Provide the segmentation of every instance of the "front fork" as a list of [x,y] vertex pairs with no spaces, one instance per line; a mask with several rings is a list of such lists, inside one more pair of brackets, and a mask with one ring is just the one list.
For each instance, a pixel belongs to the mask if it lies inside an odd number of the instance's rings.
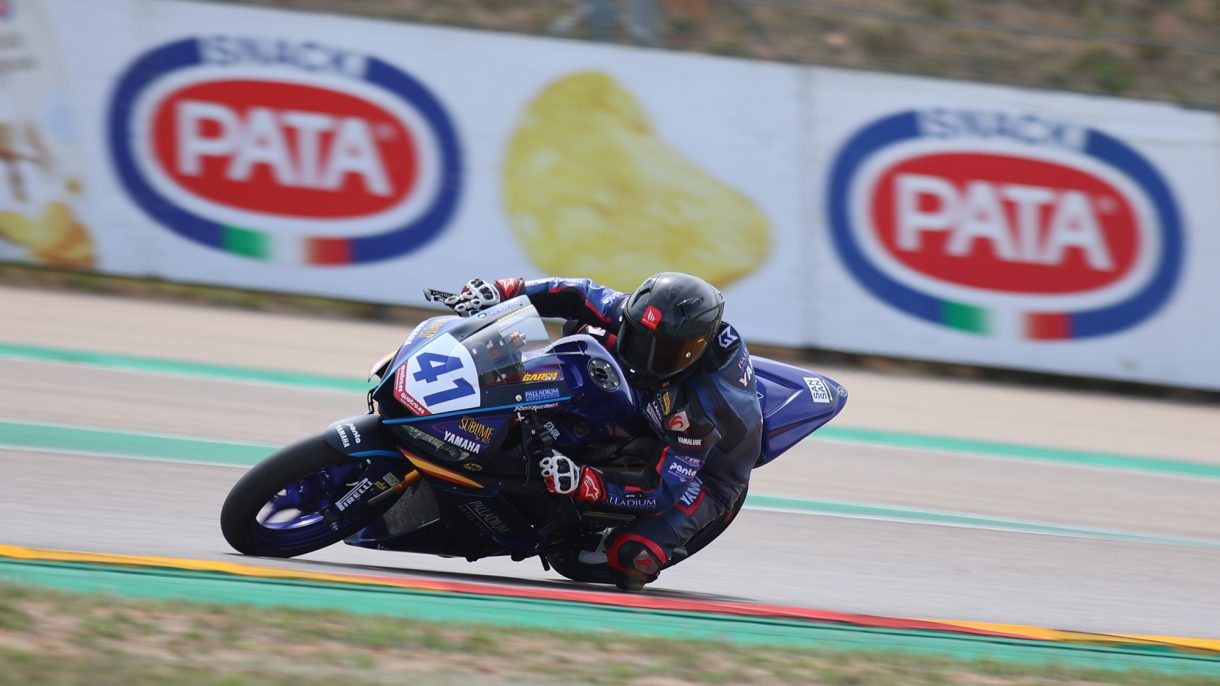
[[378,463],[385,464],[387,472],[378,478],[365,477],[347,496],[352,501],[343,503],[341,510],[363,500],[366,506],[374,506],[403,492],[423,476],[409,464],[399,449],[393,435],[383,426],[379,415],[370,413],[351,417],[333,422],[324,433],[326,442],[331,448],[356,460],[370,460],[375,467]]

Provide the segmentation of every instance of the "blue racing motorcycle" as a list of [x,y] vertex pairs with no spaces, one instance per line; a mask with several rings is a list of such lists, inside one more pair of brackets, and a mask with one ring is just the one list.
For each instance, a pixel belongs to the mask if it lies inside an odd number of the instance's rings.
[[[539,460],[557,450],[580,463],[620,469],[643,469],[645,465],[619,449],[635,437],[651,435],[616,359],[595,338],[580,333],[553,340],[528,298],[519,296],[468,318],[437,316],[418,324],[398,350],[374,365],[376,384],[367,395],[368,413],[333,422],[328,429],[277,451],[244,474],[225,499],[220,518],[223,535],[233,548],[247,555],[293,557],[339,542],[374,549],[463,557],[471,561],[488,556],[540,557],[543,565],[577,581],[609,582],[606,564],[583,564],[578,556],[608,528],[629,525],[635,515],[604,509],[547,493],[537,469]],[[756,356],[752,360],[765,422],[762,450],[755,467],[770,462],[837,415],[846,404],[847,390],[826,376]],[[666,565],[673,565],[707,545],[729,525],[745,500],[744,491],[727,517],[711,524],[675,553]]]

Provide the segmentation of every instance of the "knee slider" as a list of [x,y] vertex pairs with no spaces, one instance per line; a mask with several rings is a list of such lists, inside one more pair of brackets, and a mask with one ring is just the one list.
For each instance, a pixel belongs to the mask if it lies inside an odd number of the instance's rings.
[[608,553],[608,562],[613,570],[625,574],[635,573],[643,576],[649,581],[655,580],[665,562],[665,555],[657,544],[641,537],[632,535],[623,535],[615,542]]

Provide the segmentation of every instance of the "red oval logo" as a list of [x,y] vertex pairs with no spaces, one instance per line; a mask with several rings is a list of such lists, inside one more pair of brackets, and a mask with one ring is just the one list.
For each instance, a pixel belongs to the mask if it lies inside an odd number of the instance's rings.
[[900,160],[878,176],[870,201],[872,224],[882,246],[898,261],[916,271],[953,284],[1014,293],[1063,294],[1101,289],[1120,280],[1134,265],[1139,238],[1135,214],[1127,198],[1110,183],[1075,168],[1030,158],[980,153],[942,153]]
[[158,163],[180,186],[208,200],[236,208],[286,216],[330,219],[359,217],[382,212],[399,203],[414,187],[418,174],[418,155],[414,140],[401,121],[381,106],[339,91],[293,83],[253,80],[199,82],[176,91],[161,101],[153,115],[153,143]]

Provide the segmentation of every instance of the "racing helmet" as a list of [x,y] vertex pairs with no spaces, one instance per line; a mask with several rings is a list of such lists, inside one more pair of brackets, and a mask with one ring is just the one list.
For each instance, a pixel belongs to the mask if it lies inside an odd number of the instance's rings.
[[724,308],[724,298],[718,290],[700,278],[685,273],[665,272],[649,277],[625,301],[617,342],[617,351],[625,372],[632,383],[643,387],[656,387],[690,369],[702,356],[720,325]]

